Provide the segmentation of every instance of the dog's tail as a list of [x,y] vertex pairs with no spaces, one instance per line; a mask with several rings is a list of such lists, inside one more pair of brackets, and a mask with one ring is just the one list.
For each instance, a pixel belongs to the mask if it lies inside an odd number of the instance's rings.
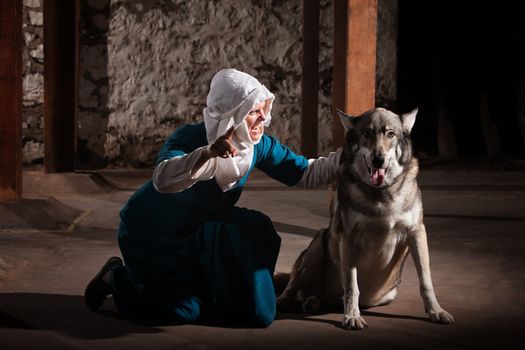
[[290,273],[275,272],[273,276],[273,279],[274,287],[276,295],[280,295],[283,292],[287,285],[290,280]]

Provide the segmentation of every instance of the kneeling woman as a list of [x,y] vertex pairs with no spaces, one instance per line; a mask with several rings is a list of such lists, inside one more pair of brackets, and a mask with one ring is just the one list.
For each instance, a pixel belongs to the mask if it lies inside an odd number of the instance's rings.
[[250,75],[233,69],[226,69],[217,73],[212,80],[202,123],[180,127],[165,143],[160,151],[152,181],[148,182],[131,197],[120,213],[121,221],[118,232],[118,242],[124,261],[117,257],[110,258],[85,289],[85,302],[90,309],[97,310],[111,293],[119,312],[138,317],[176,323],[204,322],[218,325],[235,324],[258,327],[268,326],[274,319],[276,312],[276,301],[272,278],[280,246],[280,240],[269,218],[262,213],[235,206],[250,172],[255,167],[284,184],[309,188],[330,183],[334,178],[340,152],[335,152],[326,157],[310,160],[296,154],[273,138],[264,134],[264,128],[269,126],[274,95]]

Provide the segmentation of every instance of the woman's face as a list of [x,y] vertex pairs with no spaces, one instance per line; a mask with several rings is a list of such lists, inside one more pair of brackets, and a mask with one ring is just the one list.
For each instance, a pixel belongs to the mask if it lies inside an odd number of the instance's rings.
[[265,108],[265,102],[257,103],[249,113],[245,119],[247,125],[251,140],[254,142],[258,141],[264,133],[264,123],[266,119],[264,108]]

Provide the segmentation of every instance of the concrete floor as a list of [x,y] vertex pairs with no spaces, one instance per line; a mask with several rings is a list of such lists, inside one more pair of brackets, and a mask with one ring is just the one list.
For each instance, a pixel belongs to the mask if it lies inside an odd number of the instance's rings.
[[[0,206],[0,349],[321,349],[392,349],[442,349],[518,348],[524,340],[525,282],[524,266],[525,218],[525,172],[423,171],[420,176],[425,208],[425,220],[429,236],[432,273],[438,300],[456,318],[456,324],[447,326],[430,323],[425,317],[412,261],[407,261],[398,297],[391,305],[374,308],[364,312],[370,328],[362,331],[348,331],[340,328],[341,312],[312,315],[279,313],[276,321],[266,329],[225,328],[189,325],[181,326],[145,325],[120,318],[109,299],[100,313],[92,313],[83,305],[83,289],[109,256],[118,255],[115,233],[119,210],[135,188],[149,175],[149,171],[135,172],[114,170],[95,173],[46,175],[34,171],[25,173],[25,204]],[[238,205],[260,210],[270,216],[283,240],[277,271],[289,271],[297,255],[307,246],[316,230],[328,224],[328,193],[326,189],[308,191],[288,189],[257,173],[244,192]],[[41,209],[40,220],[29,214]],[[45,222],[61,222],[54,226]]]

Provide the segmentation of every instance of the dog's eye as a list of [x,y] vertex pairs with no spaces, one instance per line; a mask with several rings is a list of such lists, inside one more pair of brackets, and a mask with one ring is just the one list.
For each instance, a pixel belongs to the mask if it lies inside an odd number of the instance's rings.
[[391,131],[388,131],[386,134],[386,135],[388,139],[392,139],[396,136],[395,132]]

